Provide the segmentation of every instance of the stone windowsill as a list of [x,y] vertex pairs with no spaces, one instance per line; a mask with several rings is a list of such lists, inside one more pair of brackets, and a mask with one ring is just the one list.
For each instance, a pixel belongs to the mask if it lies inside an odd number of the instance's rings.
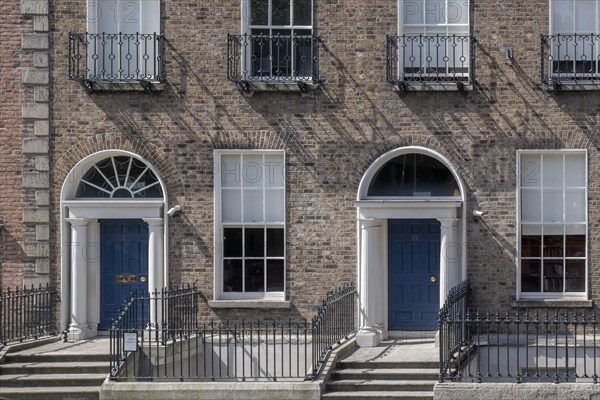
[[593,301],[583,298],[576,298],[568,299],[562,298],[564,299],[523,299],[516,301],[512,301],[511,306],[514,308],[593,308]]
[[235,308],[252,309],[289,309],[291,306],[291,302],[282,300],[212,300],[208,302],[208,306],[214,309],[231,309]]
[[[302,82],[303,86],[296,82],[271,82],[251,81],[247,81],[240,85],[244,90],[251,93],[256,92],[292,92],[305,93],[308,91],[316,90],[320,87],[320,83],[316,83],[311,81],[307,82]],[[247,88],[243,86],[247,84]]]
[[[148,92],[140,83],[136,82],[92,82],[93,88],[92,90],[94,93],[99,92]],[[160,92],[164,91],[166,87],[166,83],[156,82],[150,82],[150,92]]]
[[400,93],[405,92],[458,92],[462,91],[467,92],[473,90],[473,83],[462,83],[462,90],[456,82],[414,82],[406,82],[402,85],[398,84],[393,85],[393,90]]
[[551,92],[570,91],[596,91],[600,90],[600,80],[589,81],[582,80],[578,81],[559,81],[557,88],[553,83],[548,83],[544,85],[547,92]]

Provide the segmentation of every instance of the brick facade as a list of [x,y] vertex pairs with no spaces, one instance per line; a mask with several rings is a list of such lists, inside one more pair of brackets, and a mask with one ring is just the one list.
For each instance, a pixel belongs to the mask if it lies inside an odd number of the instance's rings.
[[[249,95],[226,79],[227,33],[239,34],[241,13],[240,0],[210,1],[163,1],[161,23],[168,42],[166,55],[167,83],[159,93],[123,92],[88,93],[74,81],[68,80],[68,32],[86,31],[86,3],[58,0],[52,2],[51,35],[51,160],[51,232],[59,232],[60,188],[69,170],[83,157],[102,149],[121,149],[135,152],[157,166],[167,185],[170,204],[180,204],[185,212],[179,217],[170,219],[170,278],[173,283],[196,283],[209,301],[213,296],[213,149],[285,149],[287,160],[287,273],[286,296],[293,306],[281,315],[309,318],[328,290],[357,280],[357,233],[355,200],[360,179],[369,165],[386,151],[409,145],[423,146],[441,153],[457,168],[466,185],[467,210],[482,209],[488,213],[482,221],[467,220],[467,265],[478,305],[509,306],[515,297],[516,195],[516,149],[587,149],[589,166],[589,294],[596,301],[600,292],[600,271],[594,261],[600,253],[597,206],[600,196],[597,91],[550,93],[540,83],[540,34],[548,32],[548,1],[472,2],[471,30],[478,40],[476,59],[477,83],[471,92],[417,92],[398,95],[385,80],[385,35],[397,33],[397,2],[315,0],[315,33],[321,37],[320,74],[325,81],[318,89],[307,92],[259,92]],[[50,270],[53,282],[60,281],[60,237],[52,234]],[[207,310],[209,315],[225,318],[250,315],[247,310]],[[515,48],[515,61],[511,66],[505,62],[506,47]],[[275,316],[272,310],[251,312],[253,317]]]

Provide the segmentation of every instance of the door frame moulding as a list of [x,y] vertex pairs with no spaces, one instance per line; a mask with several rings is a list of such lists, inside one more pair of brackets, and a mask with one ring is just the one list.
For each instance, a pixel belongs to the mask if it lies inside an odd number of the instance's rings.
[[[100,225],[97,219],[143,219],[155,233],[154,237],[149,236],[149,286],[153,281],[158,288],[169,282],[168,222],[167,206],[168,198],[166,186],[159,172],[150,162],[138,155],[125,150],[111,149],[94,153],[80,160],[69,172],[62,185],[60,199],[61,277],[60,288],[61,292],[60,321],[60,331],[69,330],[69,337],[74,340],[85,339],[96,336],[100,313]],[[151,199],[75,199],[76,191],[81,179],[90,167],[102,160],[112,156],[128,156],[144,163],[157,178],[163,193],[163,198]],[[76,322],[76,313],[82,313],[83,319]],[[78,244],[83,236],[84,245]],[[80,264],[85,268],[75,268]],[[84,286],[84,290],[77,286]]]
[[[357,270],[360,299],[359,332],[357,336],[357,343],[362,346],[376,346],[382,339],[388,337],[388,232],[388,219],[437,219],[441,224],[440,251],[440,307],[444,303],[448,289],[467,277],[466,264],[466,227],[465,186],[455,167],[448,159],[433,150],[418,146],[406,146],[389,151],[377,158],[368,168],[362,177],[354,204],[357,209]],[[445,165],[455,178],[460,192],[460,197],[406,197],[388,198],[368,196],[368,188],[379,169],[392,159],[402,155],[415,153],[430,156]]]

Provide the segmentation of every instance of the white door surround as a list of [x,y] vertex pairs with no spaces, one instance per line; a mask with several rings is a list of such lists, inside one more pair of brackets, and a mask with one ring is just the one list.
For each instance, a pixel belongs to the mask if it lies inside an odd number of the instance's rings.
[[[135,154],[120,150],[105,150],[93,154],[78,162],[68,174],[61,189],[60,206],[61,256],[61,330],[69,329],[69,338],[74,341],[96,337],[100,314],[100,225],[97,219],[142,219],[149,225],[148,266],[149,270],[148,285],[152,288],[162,288],[168,281],[168,215],[166,214],[167,196],[166,186],[157,170],[147,161]],[[84,174],[98,162],[112,156],[124,156],[131,157],[145,164],[157,178],[162,190],[163,198],[146,199],[116,198],[97,199],[93,198],[76,199],[77,188]]]
[[[387,227],[389,219],[437,219],[440,223],[440,307],[444,303],[449,289],[466,278],[466,232],[465,187],[456,170],[446,158],[431,149],[415,146],[410,146],[389,151],[375,160],[365,173],[360,183],[356,202],[357,212],[358,284],[360,304],[359,329],[357,336],[357,345],[365,347],[377,346],[388,334],[388,259],[387,255],[388,231]],[[398,156],[413,153],[423,154],[434,158],[444,164],[456,179],[461,197],[407,197],[385,198],[368,196],[368,189],[377,172],[389,161]]]

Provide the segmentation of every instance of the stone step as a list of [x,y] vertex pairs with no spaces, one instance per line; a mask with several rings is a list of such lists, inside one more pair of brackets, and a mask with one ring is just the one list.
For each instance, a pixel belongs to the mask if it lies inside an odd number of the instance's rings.
[[345,391],[349,392],[358,391],[368,391],[372,392],[379,391],[394,391],[398,392],[403,391],[427,391],[432,392],[434,388],[436,381],[413,381],[391,380],[351,379],[345,379],[341,381],[329,381],[326,386],[327,391]]
[[439,371],[439,361],[346,361],[342,360],[337,363],[337,368],[340,369],[350,368],[379,369],[381,368],[386,369],[402,369],[406,368],[417,369],[436,369]]
[[81,387],[21,387],[17,388],[9,387],[2,387],[0,394],[0,398],[7,400],[76,400],[99,399],[99,387],[95,386],[91,387],[87,386]]
[[108,375],[110,367],[109,362],[16,362],[14,363],[4,364],[0,365],[0,375],[29,374],[68,374],[73,373],[77,374],[86,373],[95,373]]
[[6,363],[47,362],[99,362],[103,361],[107,362],[110,361],[110,354],[100,354],[96,353],[90,354],[38,354],[16,353],[8,353],[6,356]]
[[339,369],[332,372],[331,380],[368,380],[414,380],[437,381],[439,377],[439,370],[430,368],[426,369],[407,369],[384,368],[375,369],[369,368],[348,368],[346,369]]
[[358,399],[363,400],[383,400],[381,399],[390,400],[394,399],[413,400],[426,400],[433,399],[433,391],[423,392],[418,391],[404,392],[389,391],[385,392],[384,391],[378,392],[380,391],[368,392],[363,391],[359,392],[332,392],[326,393],[321,396],[322,399],[343,400],[354,400]]
[[79,373],[77,374],[20,374],[0,375],[0,387],[37,387],[76,386],[101,386],[108,374],[91,374]]

